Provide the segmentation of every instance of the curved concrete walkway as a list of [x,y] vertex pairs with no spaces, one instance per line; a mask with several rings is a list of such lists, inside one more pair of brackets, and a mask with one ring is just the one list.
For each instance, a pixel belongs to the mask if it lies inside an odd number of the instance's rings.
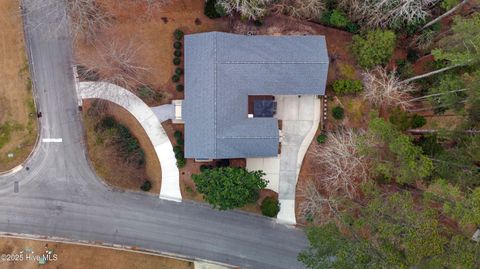
[[162,175],[160,198],[163,199],[176,201],[180,202],[182,198],[180,190],[179,179],[179,171],[176,165],[176,159],[174,154],[172,145],[159,120],[151,108],[146,105],[140,98],[123,88],[113,84],[102,82],[78,82],[77,87],[78,97],[82,99],[101,99],[110,101],[122,107],[128,111],[134,116],[144,129],[154,148],[161,165]]

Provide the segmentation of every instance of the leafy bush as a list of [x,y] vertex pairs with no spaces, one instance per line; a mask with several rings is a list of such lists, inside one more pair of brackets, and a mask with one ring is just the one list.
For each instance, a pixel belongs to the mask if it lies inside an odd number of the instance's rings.
[[182,150],[181,146],[177,145],[173,147],[173,150],[175,154],[182,151]]
[[174,132],[174,136],[177,140],[178,139],[182,138],[182,134],[183,135],[181,131],[178,130]]
[[356,33],[360,30],[360,26],[357,24],[353,22],[349,22],[346,26],[346,30],[351,33]]
[[181,57],[182,55],[182,54],[181,50],[177,49],[174,51],[174,56],[177,57]]
[[102,119],[100,124],[102,128],[109,129],[115,127],[117,123],[114,117],[110,116],[108,116]]
[[176,40],[180,40],[182,39],[184,35],[183,31],[179,30],[180,29],[176,29],[174,32],[174,36]]
[[182,45],[182,42],[178,41],[175,41],[173,45],[174,48],[177,49],[181,49]]
[[411,125],[410,123],[411,128],[419,128],[425,125],[427,121],[426,121],[425,117],[424,117],[420,115],[414,114],[411,119]]
[[408,115],[408,113],[398,108],[397,108],[392,111],[390,116],[389,117],[389,122],[395,126],[397,130],[404,131],[408,129],[409,129],[411,125],[410,118]]
[[338,95],[346,94],[350,94],[359,92],[363,90],[363,86],[361,81],[360,80],[342,79],[340,80],[336,80],[333,84],[333,88],[334,92]]
[[327,135],[322,133],[323,134],[318,135],[316,139],[319,144],[321,144],[325,143],[327,139]]
[[343,11],[336,9],[335,9],[323,13],[321,19],[320,18],[321,23],[331,26],[344,29],[345,28],[350,24],[351,24],[350,20],[347,18]]
[[204,164],[200,166],[200,170],[201,172],[205,172],[206,170],[213,169],[213,166],[211,165],[206,165]]
[[142,184],[140,188],[141,190],[146,192],[150,190],[152,187],[152,185],[150,181],[149,180],[145,180],[143,184]]
[[172,76],[172,81],[174,82],[178,82],[180,80],[180,76],[176,74]]
[[340,120],[344,118],[344,109],[342,108],[343,107],[337,106],[332,109],[332,115],[335,119]]
[[177,159],[177,163],[176,164],[178,168],[182,168],[185,167],[186,163],[186,161],[183,157],[182,159]]
[[180,150],[181,151],[175,152],[175,157],[177,160],[182,159],[184,159],[184,152]]
[[193,175],[192,178],[196,186],[197,191],[203,194],[204,199],[215,207],[224,210],[231,209],[244,206],[248,203],[254,202],[258,196],[259,191],[267,186],[267,181],[262,178],[266,175],[261,171],[248,171],[242,168],[223,167],[221,168],[208,169],[201,173]]
[[204,13],[208,18],[213,19],[222,17],[222,14],[217,11],[216,2],[216,0],[207,0],[205,5],[204,12]]
[[375,30],[367,33],[365,37],[358,35],[353,36],[352,51],[361,67],[369,69],[377,65],[382,65],[387,63],[390,59],[392,57],[395,46],[396,37],[394,32],[390,31]]
[[184,85],[180,84],[176,85],[176,91],[181,92],[185,91],[184,90]]
[[181,59],[177,57],[176,56],[173,60],[173,64],[178,66],[179,65],[181,64]]
[[176,141],[178,145],[183,146],[184,144],[184,140],[182,138],[178,138]]
[[178,66],[175,70],[175,74],[180,76],[181,75],[183,74],[183,69],[179,67]]
[[271,217],[275,217],[278,213],[280,209],[280,204],[278,200],[272,197],[267,197],[262,201],[261,208],[262,214],[265,216]]

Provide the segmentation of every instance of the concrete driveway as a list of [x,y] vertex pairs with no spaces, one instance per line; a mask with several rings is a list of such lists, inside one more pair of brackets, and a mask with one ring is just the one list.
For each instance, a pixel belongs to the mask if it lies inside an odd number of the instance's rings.
[[276,118],[282,120],[281,143],[281,152],[278,157],[266,158],[247,158],[247,169],[252,170],[263,170],[266,174],[266,179],[270,181],[267,187],[279,193],[279,200],[281,204],[280,211],[276,220],[283,223],[296,224],[295,211],[295,197],[296,185],[303,159],[320,123],[321,103],[317,96],[305,95],[300,97],[296,96],[275,96],[277,103],[277,113]]
[[78,97],[82,99],[101,99],[110,101],[124,108],[132,114],[142,126],[150,140],[153,146],[160,163],[162,172],[162,177],[160,194],[160,198],[175,201],[180,201],[182,199],[179,182],[179,171],[176,165],[176,159],[173,151],[173,147],[167,135],[155,113],[139,98],[127,90],[119,86],[104,82],[77,82],[77,87]]

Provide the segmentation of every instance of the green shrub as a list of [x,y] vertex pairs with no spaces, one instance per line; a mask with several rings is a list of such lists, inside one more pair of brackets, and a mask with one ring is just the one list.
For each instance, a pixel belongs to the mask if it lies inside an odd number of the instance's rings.
[[182,134],[183,135],[181,131],[178,130],[174,132],[174,136],[177,140],[178,139],[182,138]]
[[408,113],[398,108],[397,108],[392,111],[390,117],[389,115],[389,120],[398,130],[403,131],[407,130],[411,125],[410,120],[410,116],[409,118]]
[[181,64],[181,59],[177,57],[176,56],[173,60],[173,64],[177,66]]
[[152,187],[152,185],[150,181],[149,180],[145,180],[143,184],[142,184],[140,188],[141,188],[141,190],[146,192],[150,190]]
[[181,151],[179,151],[175,153],[175,157],[177,160],[182,159],[184,159],[184,152],[180,150]]
[[176,146],[173,146],[173,150],[176,155],[177,153],[182,151],[182,147],[178,145],[174,145]]
[[359,92],[363,90],[363,86],[361,81],[360,80],[342,79],[340,80],[336,80],[333,84],[333,89],[334,91],[337,95],[350,94]]
[[263,21],[261,20],[255,20],[254,23],[255,26],[260,27],[263,25]]
[[222,17],[222,16],[217,10],[216,0],[207,0],[205,5],[204,12],[204,13],[208,18],[213,19]]
[[184,90],[184,85],[180,84],[176,85],[176,91],[181,92],[185,91]]
[[410,123],[411,128],[416,129],[414,128],[419,128],[425,125],[427,121],[426,121],[425,117],[422,116],[417,114],[414,114],[411,119],[411,125]]
[[174,32],[174,36],[176,40],[180,40],[182,39],[184,35],[183,31],[179,30],[180,29],[176,29]]
[[327,139],[327,135],[323,133],[319,135],[318,135],[316,139],[319,144],[321,144],[325,143]]
[[177,67],[175,70],[175,74],[180,76],[181,75],[183,74],[183,69],[181,67]]
[[182,45],[182,42],[180,41],[175,41],[173,45],[174,48],[177,49],[181,49]]
[[357,24],[353,22],[349,22],[346,26],[346,30],[351,33],[356,33],[360,30],[360,26]]
[[205,172],[206,170],[213,169],[213,166],[211,165],[206,165],[204,164],[200,166],[200,170],[201,172]]
[[329,22],[330,25],[335,27],[342,28],[346,27],[350,21],[349,20],[346,16],[341,10],[336,9],[332,11],[331,12]]
[[178,138],[176,141],[178,145],[183,146],[184,144],[184,140],[182,138]]
[[182,54],[181,50],[177,49],[174,51],[174,56],[177,57],[181,57],[182,55]]
[[114,117],[110,116],[108,116],[103,119],[102,118],[101,124],[100,124],[102,128],[109,129],[115,127],[117,123]]
[[183,159],[177,159],[177,163],[176,163],[178,168],[182,168],[185,167],[186,163],[186,161],[183,157]]
[[332,109],[332,115],[335,119],[340,120],[344,118],[344,109],[342,108],[343,107],[337,106]]
[[395,46],[396,37],[394,32],[390,31],[375,30],[367,33],[365,37],[358,35],[353,36],[352,51],[358,62],[361,67],[369,69],[377,65],[381,65],[385,64],[389,61],[393,54]]
[[277,199],[276,199],[272,197],[266,197],[263,201],[261,205],[261,210],[263,215],[266,216],[271,217],[275,217],[278,213],[280,209],[280,204]]
[[175,75],[172,76],[172,81],[174,82],[178,82],[180,80],[180,76],[175,74]]

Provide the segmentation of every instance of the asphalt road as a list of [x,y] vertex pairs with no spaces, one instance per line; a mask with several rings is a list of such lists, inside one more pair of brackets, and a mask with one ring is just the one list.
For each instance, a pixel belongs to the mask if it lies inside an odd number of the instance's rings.
[[[78,109],[71,66],[72,60],[71,38],[67,34],[65,22],[54,15],[61,16],[62,10],[35,10],[25,16],[27,48],[32,69],[38,110],[42,112],[40,141],[45,138],[63,138],[63,143],[40,143],[36,151],[26,164],[30,169],[25,169],[13,175],[0,177],[0,232],[31,234],[62,237],[77,240],[86,240],[133,246],[215,261],[247,268],[304,268],[296,259],[297,253],[308,244],[303,231],[281,225],[270,219],[237,211],[223,212],[211,209],[208,205],[185,201],[181,203],[159,200],[157,196],[146,195],[141,193],[116,191],[104,186],[92,170],[86,157],[82,125]],[[20,182],[18,193],[14,192],[14,181]]]

